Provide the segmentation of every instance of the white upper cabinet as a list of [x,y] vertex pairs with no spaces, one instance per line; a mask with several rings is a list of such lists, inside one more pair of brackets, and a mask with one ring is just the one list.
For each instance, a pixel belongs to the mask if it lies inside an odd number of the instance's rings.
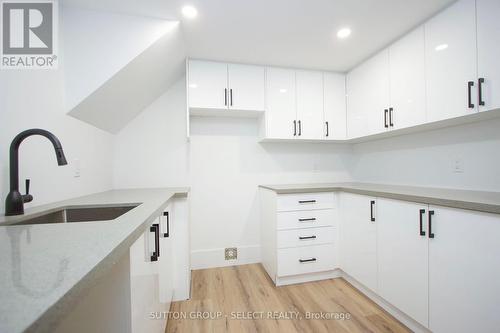
[[500,217],[496,215],[448,208],[431,206],[429,210],[435,213],[431,216],[433,238],[429,238],[429,329],[434,333],[463,332],[496,332],[500,326],[500,283],[500,266],[498,262],[500,255],[500,243],[498,239],[500,232]]
[[203,108],[222,109],[227,108],[228,102],[228,94],[227,81],[228,79],[227,64],[223,63],[206,61],[190,60],[189,63],[188,83],[189,95],[189,107],[194,108]]
[[229,98],[228,103],[229,109],[256,111],[264,111],[265,105],[265,67],[249,65],[229,64],[228,67],[228,78]]
[[265,100],[264,96],[265,88],[265,71],[264,67],[248,65],[230,64],[208,61],[190,60],[188,64],[188,71],[189,107],[203,109],[217,109],[221,110],[225,109],[247,111],[264,111],[265,105]]
[[377,198],[377,251],[378,273],[378,291],[379,295],[405,313],[427,327],[428,322],[428,245],[426,216],[428,206],[420,204],[395,200]]
[[423,26],[413,31],[389,47],[390,89],[389,127],[394,129],[403,128],[425,123],[426,119],[425,68],[425,48],[424,29]]
[[267,67],[266,93],[267,99],[266,122],[266,137],[270,138],[289,139],[296,137],[298,132],[296,117],[296,97],[295,70],[289,69]]
[[365,136],[382,132],[389,128],[388,112],[389,104],[389,54],[388,50],[384,50],[368,60],[347,74],[347,123],[348,137],[353,138]]
[[318,71],[309,71],[297,70],[296,75],[297,125],[298,127],[297,138],[302,139],[322,139],[324,126],[323,123],[323,73]]
[[481,96],[478,97],[479,111],[485,111],[500,108],[500,68],[499,64],[500,54],[500,1],[496,0],[477,0],[477,40],[478,62],[478,72],[479,80],[484,82],[477,81],[477,86],[481,88]]
[[476,81],[477,75],[475,0],[460,0],[430,20],[425,25],[426,79],[427,107],[427,121],[434,121],[456,117],[474,113],[477,109],[477,85]]
[[324,139],[337,140],[341,140],[346,139],[347,134],[346,131],[346,103],[345,80],[345,75],[341,74],[331,73],[324,72],[323,77],[323,93],[324,125]]
[[346,193],[341,193],[340,198],[340,209],[341,215],[340,224],[340,254],[342,270],[362,284],[376,292],[377,288],[377,226],[376,199],[371,197],[361,195]]

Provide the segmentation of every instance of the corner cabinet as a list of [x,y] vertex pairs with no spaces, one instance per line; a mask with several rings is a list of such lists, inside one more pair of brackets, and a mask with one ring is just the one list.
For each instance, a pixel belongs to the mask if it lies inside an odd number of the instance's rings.
[[340,266],[343,271],[376,293],[378,288],[377,275],[377,236],[376,231],[377,213],[376,198],[369,197],[361,195],[346,193],[341,193],[339,202],[340,212]]

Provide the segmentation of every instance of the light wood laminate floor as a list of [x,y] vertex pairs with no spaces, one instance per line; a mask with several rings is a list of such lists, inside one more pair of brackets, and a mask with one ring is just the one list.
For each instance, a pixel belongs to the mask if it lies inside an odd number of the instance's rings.
[[[365,296],[343,279],[334,279],[280,287],[275,287],[260,264],[245,265],[192,271],[192,299],[185,301],[172,303],[166,332],[194,333],[199,332],[282,332],[286,333],[303,332],[410,332],[407,328]],[[321,316],[322,314],[329,317],[314,319],[306,319],[308,315]],[[211,315],[212,319],[196,319],[197,317]],[[185,315],[184,320],[175,317]]]

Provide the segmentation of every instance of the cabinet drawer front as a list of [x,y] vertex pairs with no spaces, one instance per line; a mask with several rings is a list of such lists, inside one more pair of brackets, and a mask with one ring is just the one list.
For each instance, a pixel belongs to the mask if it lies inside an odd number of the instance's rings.
[[336,231],[335,227],[324,227],[320,228],[311,228],[288,230],[284,230],[278,231],[277,238],[277,248],[287,248],[296,247],[317,245],[326,244],[333,244],[335,239]]
[[278,265],[277,276],[285,276],[302,274],[332,270],[336,267],[336,262],[335,248],[333,244],[327,244],[325,245],[319,245],[313,246],[282,249],[278,249]]
[[323,210],[302,211],[282,212],[277,212],[277,230],[290,229],[309,228],[314,227],[318,227],[331,226],[335,225],[334,216],[334,210],[330,209]]
[[277,210],[280,211],[310,210],[319,209],[329,209],[334,208],[334,193],[328,192],[322,192],[318,193],[308,193],[290,194],[286,194],[278,195],[277,202]]

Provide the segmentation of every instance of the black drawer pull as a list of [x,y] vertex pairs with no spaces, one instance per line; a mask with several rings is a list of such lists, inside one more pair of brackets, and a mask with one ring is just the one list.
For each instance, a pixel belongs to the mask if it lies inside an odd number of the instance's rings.
[[312,203],[316,203],[316,200],[299,200],[298,203],[301,204]]
[[384,109],[384,127],[387,128],[389,127],[387,122],[388,110],[389,109]]
[[309,258],[311,259],[299,259],[300,264],[301,263],[314,262],[318,259],[314,258]]
[[485,105],[484,99],[483,101],[482,86],[484,84],[485,80],[484,78],[479,78],[478,81],[478,93],[479,97],[478,98],[480,107]]
[[472,109],[476,106],[472,103],[472,95],[471,97],[472,91],[471,92],[473,85],[474,87],[474,83],[473,81],[469,81],[468,84],[468,108]]
[[428,215],[428,226],[429,238],[434,238],[435,236],[433,232],[432,231],[432,216],[433,216],[435,212],[431,210],[429,210]]
[[374,221],[375,223],[374,210],[375,201],[371,200],[373,201],[370,201],[370,219],[373,223]]
[[390,127],[394,127],[393,118],[393,109],[391,106],[389,109],[389,123]]
[[425,213],[425,209],[421,209],[419,212],[419,222],[420,236],[425,236],[426,234],[424,230],[423,229],[423,216]]
[[299,218],[298,221],[300,222],[315,221],[316,221],[316,218]]
[[312,236],[299,236],[299,240],[305,240],[312,239],[316,239],[316,236],[314,235]]
[[155,234],[155,250],[151,256],[150,259],[152,261],[158,261],[158,259],[160,255],[160,246],[159,239],[160,229],[160,225],[158,224],[153,224],[150,228],[150,232],[154,232]]
[[163,233],[163,237],[166,238],[170,237],[169,236],[170,230],[169,224],[170,220],[169,216],[169,212],[165,212],[164,211],[163,216],[165,216],[166,222],[166,233]]

